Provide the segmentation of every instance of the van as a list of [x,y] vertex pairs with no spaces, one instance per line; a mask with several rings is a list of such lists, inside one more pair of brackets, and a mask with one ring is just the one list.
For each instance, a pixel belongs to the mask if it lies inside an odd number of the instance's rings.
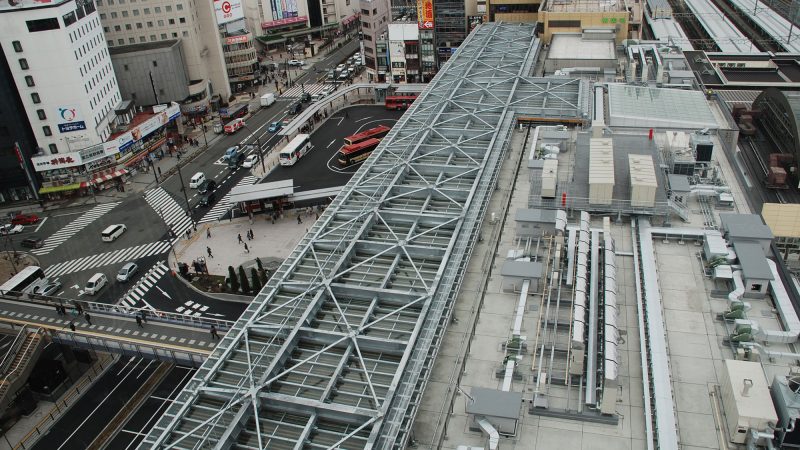
[[93,295],[100,291],[108,282],[107,277],[102,273],[95,273],[89,280],[85,286],[84,291],[86,294]]
[[263,95],[262,95],[260,99],[260,103],[261,107],[268,107],[275,103],[276,99],[274,93],[267,93]]
[[192,176],[189,183],[189,187],[193,189],[198,188],[200,184],[202,184],[206,179],[206,178],[203,172],[198,172]]
[[224,133],[228,135],[233,134],[244,127],[245,123],[244,119],[240,118],[236,118],[229,122],[224,126]]
[[122,224],[117,224],[107,227],[102,233],[102,241],[107,242],[113,242],[127,230],[126,226]]

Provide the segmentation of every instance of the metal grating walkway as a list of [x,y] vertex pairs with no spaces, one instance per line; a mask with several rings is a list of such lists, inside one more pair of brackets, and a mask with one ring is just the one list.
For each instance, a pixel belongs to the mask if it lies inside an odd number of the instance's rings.
[[576,119],[586,118],[589,91],[577,80],[527,78],[540,47],[531,24],[482,24],[473,32],[316,223],[148,434],[139,448],[242,448],[298,449],[335,448],[403,448],[448,319],[502,163],[516,115]]

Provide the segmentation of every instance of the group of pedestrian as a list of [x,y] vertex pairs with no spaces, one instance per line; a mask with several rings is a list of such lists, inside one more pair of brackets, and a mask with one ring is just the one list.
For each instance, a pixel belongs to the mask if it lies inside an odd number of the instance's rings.
[[[80,304],[77,304],[72,308],[71,313],[75,318],[82,317],[86,321],[88,325],[92,325],[91,319],[91,315],[87,312],[85,312]],[[61,304],[55,304],[55,310],[59,316],[63,316],[67,315],[66,307]],[[70,320],[69,326],[72,332],[76,331],[74,320]]]

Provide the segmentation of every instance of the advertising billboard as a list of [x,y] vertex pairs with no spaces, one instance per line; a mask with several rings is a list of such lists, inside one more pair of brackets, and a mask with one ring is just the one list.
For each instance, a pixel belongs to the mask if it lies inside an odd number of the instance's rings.
[[419,29],[434,29],[434,23],[433,0],[417,0],[418,25]]
[[271,0],[270,3],[271,4],[272,16],[273,21],[298,17],[298,7],[297,0]]
[[80,113],[79,108],[75,105],[57,106],[55,113],[58,128],[61,133],[73,132],[86,130],[86,125]]
[[135,143],[163,126],[180,115],[180,108],[178,104],[174,103],[168,107],[141,124],[104,143],[103,145],[106,156],[116,153],[125,151]]
[[224,24],[238,20],[243,19],[244,15],[241,0],[214,0],[214,8],[218,25]]

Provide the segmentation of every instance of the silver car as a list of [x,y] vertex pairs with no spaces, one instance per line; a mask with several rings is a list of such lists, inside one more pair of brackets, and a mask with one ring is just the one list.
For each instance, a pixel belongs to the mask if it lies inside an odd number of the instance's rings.
[[134,274],[138,271],[138,265],[132,262],[128,262],[119,271],[116,277],[117,281],[121,282],[125,282],[129,281]]

